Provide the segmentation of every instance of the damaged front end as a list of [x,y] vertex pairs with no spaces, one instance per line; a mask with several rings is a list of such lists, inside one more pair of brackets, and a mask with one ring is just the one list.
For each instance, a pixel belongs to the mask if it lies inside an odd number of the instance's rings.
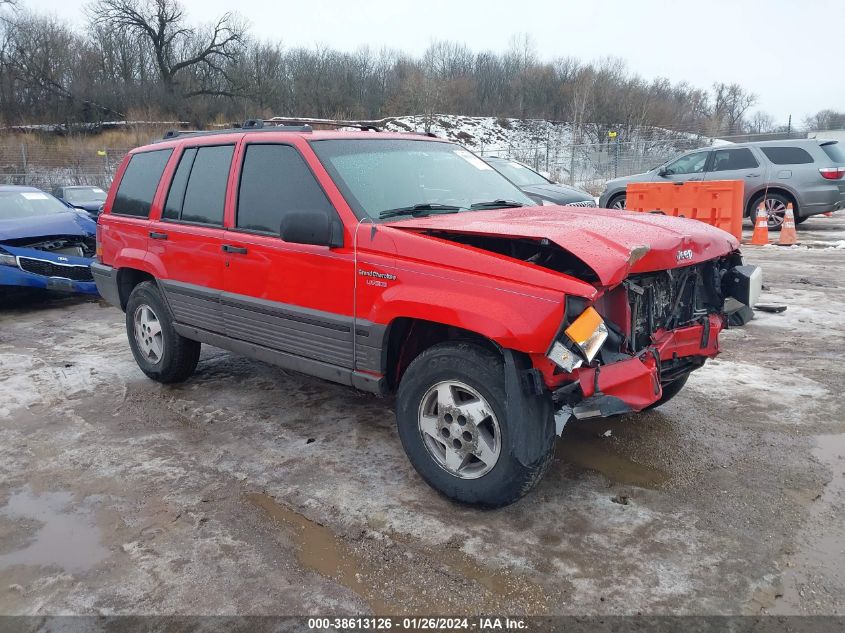
[[753,266],[743,266],[740,255],[735,252],[722,257],[679,268],[632,274],[617,286],[605,292],[591,305],[577,297],[567,298],[565,317],[558,334],[545,355],[534,355],[534,365],[543,375],[544,382],[552,389],[560,426],[570,414],[580,419],[639,411],[661,400],[664,386],[685,377],[719,352],[718,334],[726,327],[730,305],[754,305],[762,284],[760,270]]
[[88,294],[97,294],[90,267],[96,249],[95,236],[56,235],[6,240],[0,244],[0,286],[11,286]]

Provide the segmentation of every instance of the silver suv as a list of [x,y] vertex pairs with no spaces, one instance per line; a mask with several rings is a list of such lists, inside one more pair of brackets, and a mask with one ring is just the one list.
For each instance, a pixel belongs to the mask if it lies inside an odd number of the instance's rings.
[[812,139],[755,142],[731,144],[694,150],[641,174],[609,180],[599,200],[599,207],[621,209],[625,207],[627,183],[636,182],[679,182],[709,180],[741,180],[745,183],[744,194],[745,213],[748,217],[764,198],[771,229],[780,229],[788,202],[793,204],[796,222],[800,223],[809,216],[845,208],[845,151],[838,142]]

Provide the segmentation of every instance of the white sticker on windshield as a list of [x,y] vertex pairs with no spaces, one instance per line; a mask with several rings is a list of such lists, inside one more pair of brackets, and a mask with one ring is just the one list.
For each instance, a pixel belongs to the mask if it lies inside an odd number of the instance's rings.
[[21,195],[25,198],[29,200],[45,200],[49,198],[45,193],[39,192],[21,192]]
[[492,170],[492,167],[468,151],[464,150],[454,150],[454,153],[462,158],[475,167],[480,170]]

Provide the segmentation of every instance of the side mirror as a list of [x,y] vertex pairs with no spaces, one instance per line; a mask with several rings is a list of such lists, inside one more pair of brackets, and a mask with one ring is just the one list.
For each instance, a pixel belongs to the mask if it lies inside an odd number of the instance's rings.
[[658,171],[658,175],[661,177],[665,177],[670,174],[670,171],[665,167],[660,167]]
[[330,248],[338,248],[343,246],[343,238],[342,227],[338,221],[322,210],[302,211],[288,213],[283,216],[280,226],[280,236],[285,242],[326,246]]

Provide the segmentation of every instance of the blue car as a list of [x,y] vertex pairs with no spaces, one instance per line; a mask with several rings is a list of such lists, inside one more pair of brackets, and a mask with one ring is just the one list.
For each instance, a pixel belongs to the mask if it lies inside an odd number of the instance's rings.
[[98,294],[90,268],[96,250],[96,224],[84,212],[71,210],[56,198],[36,188],[19,186],[0,186],[0,295],[7,294],[12,287],[90,294]]

